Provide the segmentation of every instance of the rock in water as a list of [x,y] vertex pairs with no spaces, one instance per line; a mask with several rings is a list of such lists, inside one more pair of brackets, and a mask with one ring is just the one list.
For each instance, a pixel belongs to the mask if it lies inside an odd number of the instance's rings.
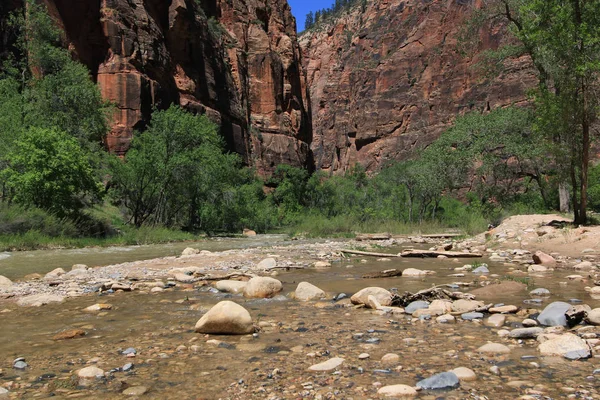
[[247,285],[247,282],[244,281],[226,280],[216,282],[215,287],[218,291],[236,294],[244,292]]
[[37,294],[23,297],[18,300],[17,303],[20,306],[32,306],[37,307],[48,304],[53,302],[57,302],[59,303],[64,301],[64,297],[59,295],[45,294]]
[[591,351],[586,341],[571,333],[567,333],[560,335],[542,335],[537,339],[543,342],[537,347],[542,355],[559,355],[571,360],[584,359],[591,357]]
[[197,249],[191,248],[189,247],[183,250],[181,255],[184,256],[190,256],[198,254],[200,251]]
[[342,358],[332,358],[322,363],[321,363],[313,365],[312,366],[308,368],[310,372],[311,371],[321,372],[334,370],[335,369],[342,365],[342,364],[345,360]]
[[458,313],[467,313],[475,311],[479,308],[484,306],[484,303],[479,301],[461,299],[453,302],[452,305],[452,311]]
[[64,340],[76,338],[85,336],[86,332],[84,330],[78,329],[71,329],[69,330],[63,331],[57,334],[53,337],[53,340]]
[[444,372],[432,376],[423,380],[419,381],[416,386],[426,390],[439,390],[456,388],[461,385],[458,377],[455,373],[451,372]]
[[244,291],[244,296],[250,298],[270,298],[281,292],[283,288],[282,283],[278,280],[273,278],[267,277],[254,277],[247,282],[247,285]]
[[368,296],[372,296],[383,306],[390,306],[392,301],[392,293],[383,288],[375,287],[367,287],[354,294],[351,298],[351,302],[354,304],[362,304],[370,308]]
[[535,264],[539,264],[550,267],[554,267],[556,264],[556,260],[551,256],[547,254],[540,251],[537,251],[533,256],[533,260]]
[[405,313],[410,314],[411,314],[418,310],[423,309],[428,309],[430,305],[430,303],[426,301],[413,301],[405,307]]
[[496,343],[487,343],[476,350],[480,353],[495,354],[507,354],[511,352],[510,348],[502,344]]
[[132,396],[140,396],[144,395],[147,391],[148,390],[146,387],[142,386],[134,386],[124,390],[122,393],[125,395]]
[[454,373],[459,379],[461,381],[473,381],[477,379],[477,377],[473,370],[470,369],[465,367],[454,368],[451,372]]
[[297,300],[306,301],[321,299],[327,296],[326,295],[325,292],[319,288],[307,282],[300,282],[297,287],[294,296]]
[[385,386],[379,389],[377,393],[386,397],[403,398],[407,398],[416,397],[417,391],[413,388],[407,385],[398,384],[394,385]]
[[269,270],[274,268],[278,265],[277,264],[276,260],[273,258],[266,258],[259,262],[256,267],[258,269],[265,270]]
[[13,284],[13,282],[9,279],[4,276],[0,275],[0,288],[10,288]]
[[82,369],[78,371],[79,383],[80,386],[86,386],[93,382],[96,379],[102,378],[104,375],[104,371],[94,366],[90,366]]
[[567,326],[567,319],[565,314],[568,312],[572,305],[564,302],[553,302],[546,307],[538,316],[537,320],[540,324],[548,326]]
[[231,301],[222,301],[211,308],[195,325],[195,331],[199,333],[216,334],[230,334],[235,335],[254,333],[254,328],[250,314],[245,308]]
[[532,339],[537,338],[537,336],[544,332],[542,328],[535,327],[531,327],[533,328],[520,328],[512,330],[509,334],[509,337],[517,339]]

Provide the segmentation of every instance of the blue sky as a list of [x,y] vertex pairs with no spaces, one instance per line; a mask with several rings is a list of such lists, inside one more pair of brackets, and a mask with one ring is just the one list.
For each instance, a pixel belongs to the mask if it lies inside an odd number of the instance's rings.
[[297,28],[298,32],[304,31],[304,24],[307,12],[314,11],[324,8],[329,7],[333,4],[333,1],[304,0],[287,0],[291,7],[292,12],[296,19],[297,23]]

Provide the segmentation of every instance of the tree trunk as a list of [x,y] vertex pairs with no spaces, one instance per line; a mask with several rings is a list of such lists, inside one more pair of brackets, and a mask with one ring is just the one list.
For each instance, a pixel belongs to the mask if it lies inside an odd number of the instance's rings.
[[569,213],[570,211],[570,206],[569,193],[568,186],[566,182],[561,182],[559,185],[559,194],[560,212],[563,213]]

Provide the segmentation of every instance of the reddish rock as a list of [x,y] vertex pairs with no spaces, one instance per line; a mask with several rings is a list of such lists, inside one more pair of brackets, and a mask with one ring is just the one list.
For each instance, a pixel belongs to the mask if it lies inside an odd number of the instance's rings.
[[[312,138],[305,77],[301,63],[295,21],[286,0],[237,0],[221,1],[199,0],[103,0],[93,1],[43,0],[51,14],[65,33],[67,44],[77,58],[88,66],[100,86],[103,97],[115,105],[111,131],[106,140],[107,147],[116,154],[125,154],[135,130],[144,128],[154,107],[165,108],[173,102],[187,109],[205,114],[218,123],[229,149],[239,153],[262,173],[269,173],[279,162],[311,168],[310,145]],[[23,4],[23,0],[10,0],[0,5],[0,24],[9,11]],[[0,53],[4,50],[4,39],[0,44]]]
[[69,330],[63,331],[53,336],[53,340],[65,340],[72,339],[85,336],[86,334],[87,333],[83,330],[79,329],[73,329]]
[[391,159],[406,159],[435,140],[453,121],[457,115],[471,110],[484,111],[526,101],[525,90],[536,82],[528,59],[524,57],[506,62],[506,72],[489,78],[475,67],[481,50],[497,47],[505,36],[502,29],[483,29],[480,33],[483,45],[475,57],[462,57],[457,46],[461,27],[480,1],[416,0],[374,0],[368,2],[364,14],[359,5],[343,15],[334,23],[305,32],[300,38],[312,105],[313,137],[312,147],[317,169],[342,172],[358,161],[369,170],[375,170]]
[[537,251],[532,257],[535,264],[540,264],[545,266],[552,267],[556,265],[556,260],[551,256],[547,254],[540,251]]

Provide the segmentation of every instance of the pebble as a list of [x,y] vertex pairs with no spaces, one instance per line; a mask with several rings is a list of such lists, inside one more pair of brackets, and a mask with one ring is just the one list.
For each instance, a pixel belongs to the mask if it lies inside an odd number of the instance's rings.
[[130,363],[125,364],[122,368],[122,370],[125,372],[127,372],[133,369],[134,368],[134,364]]
[[522,321],[522,325],[526,327],[534,327],[538,325],[538,322],[532,319],[526,319]]
[[485,316],[481,313],[477,312],[470,312],[462,314],[461,313],[461,318],[464,320],[468,320],[483,319],[484,317]]
[[137,354],[137,351],[133,348],[131,347],[126,349],[121,353],[122,355]]
[[94,379],[98,377],[102,377],[104,375],[104,371],[101,369],[94,366],[90,366],[82,369],[78,371],[78,377],[84,379]]
[[387,353],[389,354],[385,354],[381,359],[382,362],[387,364],[391,364],[398,363],[400,360],[400,356],[397,354],[391,353]]
[[548,296],[552,293],[547,289],[543,288],[538,288],[531,291],[530,292],[531,295],[536,296]]
[[480,353],[497,354],[507,354],[511,352],[510,348],[502,344],[496,343],[487,343],[476,350]]
[[533,339],[545,331],[541,328],[537,327],[533,327],[529,328],[521,328],[512,330],[509,334],[509,337],[519,339]]
[[368,353],[362,353],[357,357],[361,360],[367,359],[371,357],[370,356]]
[[489,317],[486,322],[487,325],[499,328],[499,327],[503,326],[506,320],[506,316],[502,314],[494,314]]
[[23,360],[25,359],[18,359],[14,361],[13,366],[14,369],[23,370],[27,368],[28,366],[28,364]]
[[133,396],[140,396],[145,394],[148,390],[146,387],[142,386],[135,386],[126,389],[122,392],[124,395]]

